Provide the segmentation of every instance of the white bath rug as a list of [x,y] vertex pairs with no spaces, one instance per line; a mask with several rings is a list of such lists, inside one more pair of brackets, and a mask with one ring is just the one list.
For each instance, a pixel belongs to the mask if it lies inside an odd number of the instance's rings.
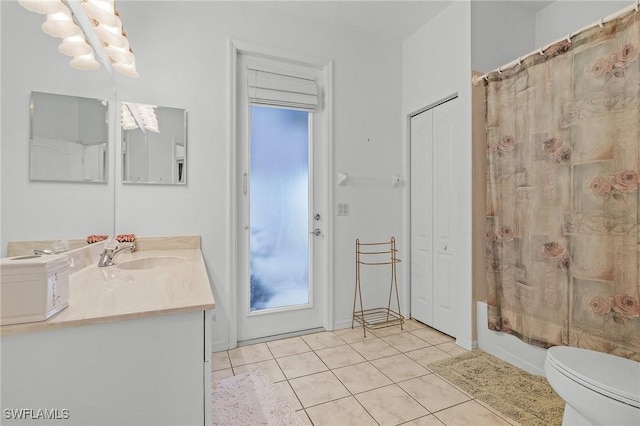
[[220,380],[211,395],[212,409],[212,425],[227,426],[241,426],[254,425],[284,426],[300,424],[296,414],[283,396],[263,371],[255,370],[250,372]]

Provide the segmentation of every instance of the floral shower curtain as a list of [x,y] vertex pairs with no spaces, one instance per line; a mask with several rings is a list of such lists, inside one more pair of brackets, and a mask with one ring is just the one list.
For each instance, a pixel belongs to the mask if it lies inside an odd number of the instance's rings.
[[638,189],[640,160],[640,13],[633,11],[601,27],[596,26],[525,59],[513,70],[489,73],[486,82],[487,108],[486,112],[488,173],[487,228],[486,234],[489,323],[490,329],[513,334],[528,343],[543,347],[558,345],[576,346],[640,360],[640,299],[638,242]]

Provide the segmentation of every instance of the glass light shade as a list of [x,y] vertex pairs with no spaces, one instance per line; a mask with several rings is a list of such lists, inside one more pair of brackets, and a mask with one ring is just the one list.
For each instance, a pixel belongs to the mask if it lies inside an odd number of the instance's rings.
[[64,12],[67,8],[62,2],[61,0],[19,0],[19,4],[29,11],[42,14],[52,14],[60,12]]
[[142,117],[142,122],[146,128],[154,127],[158,127],[158,120],[152,119],[154,118]]
[[130,106],[127,103],[123,102],[121,104],[121,125],[124,130],[132,130],[138,128],[138,126],[130,110]]
[[115,70],[126,76],[134,78],[140,77],[136,69],[135,62],[135,56],[131,55],[132,60],[131,64],[127,64],[116,62],[112,65]]
[[64,54],[72,57],[90,54],[93,51],[91,47],[86,41],[82,35],[76,35],[64,38],[62,43],[58,47],[59,51]]
[[92,51],[90,54],[77,56],[72,59],[70,63],[73,68],[79,70],[94,70],[99,68],[100,66],[99,62],[95,60],[93,53]]
[[120,18],[115,13],[114,2],[111,0],[89,0],[81,3],[86,14],[92,19],[111,27],[121,27],[122,25]]
[[70,13],[67,11],[47,15],[47,20],[42,25],[42,30],[50,36],[62,38],[67,37],[81,33],[81,29],[74,23]]
[[154,106],[146,104],[135,104],[134,106],[137,112],[142,115],[153,115],[154,113]]
[[120,48],[108,44],[104,47],[106,52],[113,62],[119,62],[126,65],[130,65],[133,61],[133,56],[130,50],[128,39],[124,36],[124,40],[125,44],[124,47]]
[[122,34],[122,26],[113,27],[106,25],[102,23],[98,23],[98,25],[94,27],[94,30],[99,39],[103,42],[116,47],[120,48],[124,47],[125,43],[125,38]]
[[128,114],[130,115],[121,117],[122,128],[126,130],[130,130],[138,128],[138,127],[133,117],[130,113]]
[[128,121],[132,119],[133,119],[133,117],[126,103],[122,102],[121,105],[121,119],[124,121]]
[[125,130],[133,130],[138,128],[134,121],[132,122],[126,122],[128,123],[123,122],[122,124],[122,128]]

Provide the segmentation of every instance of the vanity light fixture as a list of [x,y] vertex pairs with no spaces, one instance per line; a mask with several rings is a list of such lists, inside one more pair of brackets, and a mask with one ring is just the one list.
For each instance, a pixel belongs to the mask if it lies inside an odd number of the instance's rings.
[[59,46],[59,52],[72,57],[71,66],[76,69],[83,70],[91,70],[99,68],[100,64],[95,58],[96,54],[109,71],[111,67],[124,75],[135,78],[139,76],[135,66],[135,59],[122,25],[119,15],[115,8],[115,0],[18,0],[19,4],[29,11],[47,15],[47,19],[42,26],[43,31],[51,36],[61,38],[62,42]]

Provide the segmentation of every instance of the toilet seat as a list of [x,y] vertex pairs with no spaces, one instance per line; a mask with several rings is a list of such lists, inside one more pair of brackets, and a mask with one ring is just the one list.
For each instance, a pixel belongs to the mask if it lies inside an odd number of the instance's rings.
[[580,348],[561,346],[555,346],[547,350],[547,359],[553,367],[572,380],[601,394],[640,409],[640,363],[634,361],[600,352]]

